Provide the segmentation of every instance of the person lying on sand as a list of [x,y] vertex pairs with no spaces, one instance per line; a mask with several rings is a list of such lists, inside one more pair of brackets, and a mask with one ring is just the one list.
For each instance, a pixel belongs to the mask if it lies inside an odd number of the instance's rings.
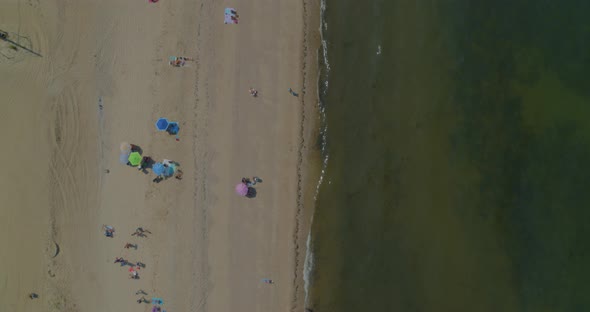
[[142,296],[141,298],[137,300],[137,303],[148,303],[151,301],[149,301],[144,297]]
[[178,59],[171,61],[168,63],[172,66],[176,67],[180,67],[185,65],[185,61]]
[[147,233],[152,234],[149,230],[143,229],[142,227],[138,227],[136,230],[136,232],[145,233],[143,232]]
[[249,90],[251,96],[256,97],[257,97],[258,93],[259,92],[255,89],[251,88]]
[[173,57],[170,61],[169,63],[171,66],[178,67],[184,66],[186,61],[193,61],[193,59],[192,58],[184,57]]

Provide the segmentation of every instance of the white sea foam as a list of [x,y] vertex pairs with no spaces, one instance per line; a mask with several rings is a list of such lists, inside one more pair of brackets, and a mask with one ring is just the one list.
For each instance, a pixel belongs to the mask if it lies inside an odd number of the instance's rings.
[[311,231],[309,231],[306,246],[307,251],[304,264],[303,273],[304,286],[305,296],[305,306],[308,306],[309,302],[308,303],[309,297],[309,292],[310,286],[312,282],[312,277],[314,265],[314,261],[313,252],[311,244]]
[[[322,156],[322,167],[316,187],[316,191],[314,195],[314,202],[317,202],[320,188],[323,183],[328,165],[329,157],[327,149],[327,135],[328,129],[325,106],[322,100],[326,96],[329,84],[329,79],[330,65],[328,59],[328,45],[327,41],[324,37],[324,32],[328,30],[328,25],[324,18],[326,6],[326,0],[321,0],[320,5],[320,29],[322,57],[323,66],[321,68],[320,86],[318,86],[320,91],[320,101],[318,101],[318,107],[320,122],[321,154]],[[306,253],[303,270],[304,287],[305,297],[305,306],[309,305],[310,288],[312,285],[314,270],[314,259],[312,234],[310,230],[307,237],[306,248]],[[313,225],[313,213],[310,222],[310,229]]]
[[322,52],[323,60],[325,68],[325,79],[327,85],[327,78],[330,67],[328,60],[327,53],[328,48],[327,46],[327,42],[324,36],[324,32],[328,30],[328,25],[324,17],[326,6],[326,2],[325,0],[321,0],[320,7],[320,35],[322,47]]

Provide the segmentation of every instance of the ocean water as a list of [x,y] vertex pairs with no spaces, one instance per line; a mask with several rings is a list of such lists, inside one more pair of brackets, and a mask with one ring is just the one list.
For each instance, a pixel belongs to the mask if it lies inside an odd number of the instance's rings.
[[311,273],[308,305],[315,312],[380,311],[590,311],[590,53],[590,1],[495,0],[471,1],[381,0],[325,0],[322,29],[324,42],[323,80],[320,85],[324,120],[321,144],[327,163],[318,191],[310,241]]

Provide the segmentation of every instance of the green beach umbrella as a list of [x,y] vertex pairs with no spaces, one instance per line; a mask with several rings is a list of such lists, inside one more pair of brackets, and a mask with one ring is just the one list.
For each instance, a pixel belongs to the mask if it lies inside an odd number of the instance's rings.
[[133,166],[139,166],[141,162],[142,158],[142,157],[138,152],[134,152],[130,154],[128,158],[129,163]]

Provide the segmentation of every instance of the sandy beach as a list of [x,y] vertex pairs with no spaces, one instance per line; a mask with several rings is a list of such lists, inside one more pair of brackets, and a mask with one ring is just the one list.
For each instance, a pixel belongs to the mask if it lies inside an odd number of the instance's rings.
[[[151,311],[152,304],[137,302],[139,288],[147,293],[146,298],[163,298],[165,311],[279,311],[302,310],[301,243],[307,234],[301,195],[309,137],[315,99],[314,54],[305,51],[308,8],[300,1],[255,0],[250,2],[167,0],[151,3],[144,1],[29,1],[6,4],[0,14],[0,30],[8,32],[10,38],[40,54],[41,58],[0,41],[0,85],[4,106],[2,137],[6,151],[1,160],[12,165],[0,177],[3,205],[0,209],[0,223],[6,234],[2,238],[0,305],[1,311]],[[154,184],[155,175],[119,163],[119,144],[124,141],[140,146],[144,154],[158,161],[169,159],[178,163],[183,175],[181,180],[171,178]],[[233,190],[242,177],[260,177],[255,198],[238,197]],[[154,128],[157,118],[165,117],[180,124],[179,140]],[[147,264],[138,271],[140,280],[129,279],[128,267],[113,263],[116,257]],[[237,10],[239,24],[225,24],[223,13],[227,7]],[[194,58],[178,69],[167,64],[170,55]],[[102,225],[115,227],[114,238],[103,236]],[[146,237],[130,236],[139,227],[149,230]],[[257,88],[258,98],[250,97],[248,88]],[[138,244],[138,249],[124,249],[126,243]],[[39,293],[39,299],[28,299],[30,292]],[[272,279],[273,284],[264,283],[262,279]],[[290,87],[300,96],[289,94]]]

